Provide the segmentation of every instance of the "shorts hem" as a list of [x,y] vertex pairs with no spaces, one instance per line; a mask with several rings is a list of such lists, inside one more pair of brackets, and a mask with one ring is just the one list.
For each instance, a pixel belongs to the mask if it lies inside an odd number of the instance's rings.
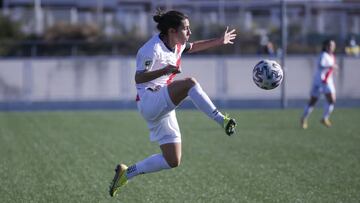
[[179,137],[170,137],[172,138],[167,138],[161,139],[157,141],[159,145],[167,144],[172,143],[181,143],[181,138]]

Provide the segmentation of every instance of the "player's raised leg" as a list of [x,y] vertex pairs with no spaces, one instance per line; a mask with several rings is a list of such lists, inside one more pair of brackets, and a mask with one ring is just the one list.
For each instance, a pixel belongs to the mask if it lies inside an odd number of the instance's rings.
[[231,135],[235,132],[236,123],[235,119],[231,118],[228,116],[225,117],[215,106],[208,96],[203,90],[198,82],[193,78],[186,78],[186,79],[174,81],[173,83],[169,84],[168,89],[170,98],[176,106],[180,104],[188,95],[192,101],[197,108],[203,112],[210,118],[217,122],[220,125],[225,128],[226,134]]

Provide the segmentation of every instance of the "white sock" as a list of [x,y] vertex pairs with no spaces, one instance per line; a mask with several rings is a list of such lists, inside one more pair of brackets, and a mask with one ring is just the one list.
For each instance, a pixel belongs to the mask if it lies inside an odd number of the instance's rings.
[[334,104],[325,103],[324,106],[324,112],[323,117],[324,119],[328,119],[329,118],[331,113],[333,112],[334,108]]
[[307,105],[304,110],[303,117],[301,118],[306,119],[307,119],[309,115],[310,115],[314,108],[314,106],[311,106]]
[[126,172],[128,173],[126,173],[128,180],[129,180],[138,175],[142,174],[156,172],[164,169],[168,169],[172,168],[170,167],[165,159],[162,154],[155,154],[151,156],[129,167]]
[[203,90],[200,85],[200,84],[197,83],[189,90],[188,95],[196,107],[203,112],[209,117],[214,120],[222,126],[224,121],[224,115],[216,109],[215,105],[212,102],[208,96]]

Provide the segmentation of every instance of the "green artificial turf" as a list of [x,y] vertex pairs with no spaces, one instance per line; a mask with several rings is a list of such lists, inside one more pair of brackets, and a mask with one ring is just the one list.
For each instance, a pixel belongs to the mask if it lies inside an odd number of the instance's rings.
[[300,128],[299,119],[301,113],[300,109],[282,110],[229,110],[228,112],[239,121],[236,136],[228,137],[218,125],[198,111],[178,110],[177,115],[182,135],[183,155],[180,167],[173,169],[136,177],[124,187],[118,196],[113,198],[108,195],[108,186],[114,174],[114,166],[120,162],[130,165],[160,151],[158,145],[149,141],[146,124],[137,111],[10,112],[0,112],[0,202],[180,202],[348,202],[360,202],[360,108],[338,109],[334,111],[332,118],[333,128],[326,128],[320,124],[321,111],[316,109],[309,119],[309,127],[306,131]]

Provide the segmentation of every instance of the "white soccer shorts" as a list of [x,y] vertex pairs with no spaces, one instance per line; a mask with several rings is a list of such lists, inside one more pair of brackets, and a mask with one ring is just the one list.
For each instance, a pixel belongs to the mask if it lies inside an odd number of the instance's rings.
[[176,107],[171,100],[166,86],[160,88],[158,91],[146,90],[139,95],[140,99],[137,103],[138,109],[140,113],[147,122],[148,127],[150,131],[150,139],[152,142],[157,141],[160,145],[170,143],[177,143],[181,142],[181,135],[178,124],[175,111]]
[[324,94],[332,93],[330,94],[335,94],[336,92],[335,87],[333,82],[330,82],[326,84],[322,83],[318,84],[314,84],[311,91],[311,96],[316,97],[318,98],[322,92]]

